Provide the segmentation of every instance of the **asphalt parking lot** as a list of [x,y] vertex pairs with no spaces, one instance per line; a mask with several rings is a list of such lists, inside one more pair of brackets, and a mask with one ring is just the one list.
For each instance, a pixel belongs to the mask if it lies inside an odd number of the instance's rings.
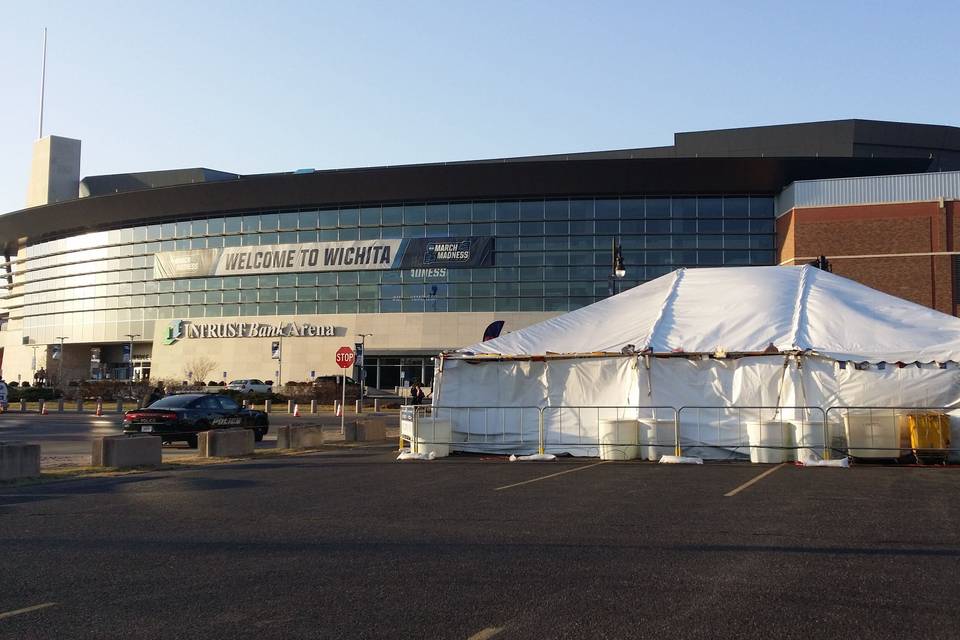
[[[956,587],[960,566],[960,469],[876,467],[813,469],[732,464],[685,466],[569,460],[546,463],[508,463],[499,458],[464,456],[426,462],[396,462],[396,453],[384,446],[101,479],[91,479],[0,490],[0,638],[580,638],[957,637],[960,621]],[[764,478],[725,497],[764,472]]]

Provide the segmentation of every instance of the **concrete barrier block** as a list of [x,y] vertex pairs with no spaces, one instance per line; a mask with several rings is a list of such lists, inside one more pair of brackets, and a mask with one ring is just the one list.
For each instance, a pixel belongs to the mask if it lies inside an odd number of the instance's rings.
[[277,449],[305,449],[323,445],[326,441],[322,426],[285,426],[278,429],[277,442]]
[[21,442],[0,442],[0,480],[10,480],[40,476],[40,445]]
[[162,445],[160,437],[147,435],[128,436],[119,435],[94,438],[92,446],[92,466],[113,467],[159,466],[162,462]]
[[345,424],[344,440],[348,442],[368,442],[381,441],[386,439],[386,421],[382,418],[371,417],[369,418],[358,419],[354,422]]
[[233,457],[252,454],[255,447],[254,432],[250,429],[217,429],[199,433],[199,452],[201,457]]

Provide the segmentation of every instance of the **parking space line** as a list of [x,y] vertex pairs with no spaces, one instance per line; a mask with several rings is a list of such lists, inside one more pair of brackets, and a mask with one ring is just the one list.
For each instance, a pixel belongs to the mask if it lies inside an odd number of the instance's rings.
[[469,637],[467,640],[487,640],[497,635],[503,631],[504,627],[488,627]]
[[562,475],[579,471],[600,465],[601,464],[605,464],[605,461],[595,463],[563,471],[532,479],[496,488],[493,490],[498,491],[519,486],[544,480]]
[[18,615],[43,609],[58,605],[54,602],[49,602],[24,608],[1,613],[0,614],[0,620]]
[[780,464],[769,469],[725,494],[724,497],[730,497],[734,496],[741,491],[747,488],[786,465],[784,464]]

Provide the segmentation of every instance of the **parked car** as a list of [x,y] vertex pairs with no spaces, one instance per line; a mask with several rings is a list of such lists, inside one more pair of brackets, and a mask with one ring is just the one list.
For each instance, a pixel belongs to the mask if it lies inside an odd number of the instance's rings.
[[228,396],[198,393],[167,396],[142,409],[127,411],[123,418],[123,433],[127,435],[138,434],[151,434],[160,436],[163,442],[186,441],[190,447],[197,447],[199,433],[211,429],[243,427],[253,429],[255,441],[261,441],[269,428],[269,418],[265,412],[242,408],[237,402]]
[[232,380],[226,387],[229,390],[237,391],[245,394],[256,393],[272,393],[272,385],[267,384],[260,380],[253,379]]

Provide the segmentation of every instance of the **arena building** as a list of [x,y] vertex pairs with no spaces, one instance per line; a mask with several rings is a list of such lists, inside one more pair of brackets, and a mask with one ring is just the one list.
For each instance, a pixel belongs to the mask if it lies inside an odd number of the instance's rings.
[[248,175],[193,169],[79,178],[80,142],[54,136],[37,141],[27,208],[0,216],[0,244],[4,248],[0,305],[0,365],[6,380],[30,380],[43,367],[51,379],[258,379],[295,382],[338,372],[333,353],[364,338],[366,383],[384,389],[418,380],[430,384],[434,353],[479,341],[490,324],[500,320],[508,332],[588,304],[681,267],[799,264],[826,255],[836,272],[951,314],[957,312],[955,201],[960,189],[960,128],[943,126],[846,120],[676,134],[673,146],[453,163]]

